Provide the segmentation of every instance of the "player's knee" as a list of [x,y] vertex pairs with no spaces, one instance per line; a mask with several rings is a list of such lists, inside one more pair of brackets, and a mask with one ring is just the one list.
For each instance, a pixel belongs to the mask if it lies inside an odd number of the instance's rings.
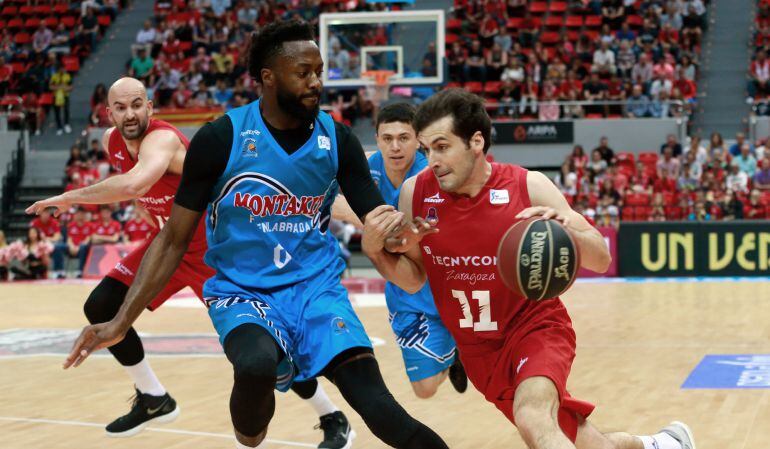
[[84,313],[90,323],[100,323],[109,321],[116,315],[125,297],[128,287],[120,282],[111,278],[105,277],[90,294],[83,307]]
[[425,379],[411,383],[413,391],[418,398],[423,399],[428,399],[434,396],[438,390],[439,384],[434,377],[430,377],[432,378]]
[[255,383],[255,385],[275,384],[277,361],[272,357],[266,354],[250,353],[244,353],[233,359],[232,361],[234,373],[236,380],[241,380]]
[[532,434],[550,428],[558,429],[558,410],[560,405],[557,389],[550,379],[539,377],[535,377],[523,381],[516,390],[513,408],[514,418],[517,426],[523,434]]

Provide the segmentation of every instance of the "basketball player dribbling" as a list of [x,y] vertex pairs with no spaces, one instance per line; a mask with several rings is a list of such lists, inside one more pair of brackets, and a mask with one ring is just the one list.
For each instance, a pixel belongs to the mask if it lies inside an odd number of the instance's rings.
[[[467,378],[457,355],[454,341],[440,320],[428,284],[424,285],[416,294],[410,294],[388,281],[384,289],[390,323],[403,357],[406,372],[416,396],[425,399],[435,395],[440,385],[448,378],[456,390],[462,393],[467,389]],[[369,169],[373,179],[386,202],[397,207],[399,192],[404,181],[422,171],[428,165],[425,156],[418,151],[419,142],[412,126],[416,107],[408,103],[394,103],[382,108],[377,115],[375,127],[378,151],[368,156]],[[333,217],[353,224],[360,229],[364,226],[340,195],[333,206]]]
[[339,279],[345,267],[337,241],[327,230],[332,204],[338,188],[348,193],[350,204],[364,223],[375,213],[388,236],[403,227],[403,215],[384,203],[371,178],[361,145],[347,126],[336,123],[319,108],[324,64],[309,23],[293,21],[275,21],[252,35],[249,50],[249,74],[263,86],[261,99],[235,109],[200,129],[190,143],[180,183],[168,221],[148,249],[121,308],[110,322],[85,327],[65,362],[64,367],[77,366],[95,350],[116,344],[175,271],[205,211],[208,247],[205,260],[216,272],[204,285],[205,303],[232,369],[233,385],[229,406],[237,448],[254,448],[262,444],[275,410],[275,389],[286,391],[294,380],[304,381],[322,375],[333,381],[347,402],[359,413],[374,435],[391,446],[404,449],[447,449],[447,445],[428,427],[411,417],[395,400],[384,383],[368,337]]
[[427,151],[429,169],[404,182],[398,207],[408,217],[428,217],[429,222],[420,222],[422,232],[410,240],[405,253],[398,255],[382,250],[387,237],[380,224],[381,218],[374,214],[365,224],[362,246],[383,276],[411,293],[419,290],[427,278],[442,320],[455,339],[469,380],[517,426],[524,441],[531,449],[695,449],[693,438],[686,425],[675,421],[655,435],[638,437],[625,433],[601,434],[587,419],[595,406],[571,397],[565,388],[575,353],[576,340],[569,316],[561,300],[557,298],[537,302],[525,299],[506,288],[496,274],[495,258],[500,238],[517,220],[535,216],[559,220],[571,231],[581,252],[581,266],[597,272],[606,272],[611,258],[601,235],[580,215],[572,210],[558,189],[543,175],[514,165],[489,163],[484,157],[490,145],[491,121],[480,98],[461,89],[448,89],[434,95],[419,107],[413,124],[419,140]]
[[[111,270],[90,295],[84,307],[85,315],[91,323],[107,322],[114,317],[124,300],[129,287],[133,283],[140,263],[153,239],[169,217],[178,186],[189,141],[179,130],[169,123],[152,118],[153,106],[142,83],[134,78],[125,77],[115,82],[108,91],[109,113],[114,127],[107,129],[102,139],[103,148],[107,151],[111,164],[120,174],[88,187],[74,190],[36,203],[29,207],[27,213],[39,213],[52,207],[65,212],[71,204],[103,204],[135,199],[155,218],[156,230]],[[150,422],[169,422],[179,414],[179,408],[160,382],[145,358],[142,342],[134,329],[130,328],[121,342],[108,349],[125,369],[135,384],[136,396],[130,412],[107,425],[106,434],[115,437],[128,437],[137,434]],[[203,283],[215,273],[202,261],[207,247],[204,222],[200,220],[179,266],[161,292],[157,294],[147,307],[151,311],[155,310],[174,294],[188,285],[202,301]],[[347,444],[347,419],[332,403],[315,379],[292,386],[295,391],[310,403],[319,414],[324,437],[320,447],[327,449],[338,449]]]

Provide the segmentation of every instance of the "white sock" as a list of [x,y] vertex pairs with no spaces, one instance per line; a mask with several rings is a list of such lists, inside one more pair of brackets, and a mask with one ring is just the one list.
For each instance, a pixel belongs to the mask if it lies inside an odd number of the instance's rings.
[[663,432],[650,436],[637,436],[642,442],[645,449],[681,449],[682,447],[681,443],[668,434]]
[[334,412],[339,410],[334,403],[333,403],[325,392],[320,382],[319,381],[315,394],[311,398],[306,400],[313,408],[317,412],[319,416],[323,416]]
[[137,364],[132,366],[124,366],[125,369],[134,382],[135,386],[140,392],[154,396],[161,396],[167,393],[166,391],[156,376],[149,364],[146,358]]
[[235,440],[236,449],[257,449],[266,447],[266,443],[264,441],[255,447],[248,446],[241,443],[236,439]]

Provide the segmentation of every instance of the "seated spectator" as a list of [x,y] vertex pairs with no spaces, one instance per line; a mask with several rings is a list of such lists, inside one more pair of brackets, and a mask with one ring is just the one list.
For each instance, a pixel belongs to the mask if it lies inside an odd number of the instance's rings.
[[[463,82],[465,79],[464,71],[466,60],[466,52],[461,43],[456,41],[446,53],[446,59],[448,68],[449,80],[455,82]],[[519,58],[511,58],[510,61],[517,60]]]
[[666,78],[664,74],[660,72],[656,72],[654,75],[653,80],[651,84],[649,93],[652,98],[659,98],[660,92],[665,92],[669,96],[674,85],[670,79]]
[[761,198],[761,192],[757,189],[753,189],[750,194],[748,203],[745,207],[743,211],[743,218],[750,219],[764,219],[768,218],[768,211],[764,204],[762,203]]
[[681,145],[674,134],[668,134],[666,138],[666,143],[662,144],[660,149],[660,153],[663,154],[665,149],[668,147],[672,149],[672,153],[673,157],[677,157],[681,156],[683,151]]
[[694,154],[694,159],[701,168],[707,162],[709,155],[708,150],[701,144],[701,140],[700,136],[696,135],[692,135],[690,138],[689,148],[688,149],[687,154],[692,153]]
[[718,202],[721,212],[721,216],[723,220],[731,220],[744,218],[744,205],[737,196],[735,191],[728,189],[723,198]]
[[578,192],[578,177],[574,162],[569,155],[562,165],[560,172],[556,176],[555,183],[562,193],[569,196],[575,196]]
[[616,199],[619,202],[622,192],[625,192],[629,184],[629,179],[627,175],[623,172],[618,170],[617,165],[612,165],[607,168],[607,173],[604,179],[604,182],[609,181],[611,185],[614,190],[618,195]]
[[494,44],[491,49],[487,54],[486,59],[486,75],[488,80],[500,80],[504,69],[508,66],[508,56],[498,44]]
[[625,20],[626,12],[623,0],[604,0],[602,3],[601,13],[602,17],[602,23],[608,25],[613,29],[618,29]]
[[496,19],[490,14],[486,12],[479,28],[479,38],[481,43],[484,48],[491,48],[494,42],[494,38],[500,33],[500,26]]
[[613,164],[615,155],[613,149],[609,146],[608,139],[605,135],[600,138],[599,145],[593,151],[599,151],[602,159],[609,165]]
[[11,270],[14,274],[14,279],[27,280],[44,279],[50,263],[49,256],[53,250],[53,246],[42,238],[39,230],[34,227],[30,227],[26,238],[23,243],[23,258],[17,259],[17,263],[11,264]]
[[226,86],[225,81],[221,79],[216,81],[216,85],[212,94],[214,99],[215,103],[220,105],[225,108],[233,96],[232,90]]
[[684,75],[684,78],[690,81],[695,81],[697,72],[696,70],[696,66],[689,55],[685,54],[686,55],[682,55],[681,60],[679,67]]
[[[663,157],[659,159],[656,165],[657,177],[659,180],[663,181],[665,185],[675,186],[680,174],[681,165],[679,159],[673,156],[673,148],[666,146],[663,151]],[[668,188],[665,190],[673,190],[675,189]]]
[[636,32],[632,31],[628,23],[624,21],[622,25],[621,24],[621,29],[616,32],[615,37],[620,44],[622,48],[623,42],[627,42],[631,47],[635,43],[636,37]]
[[76,144],[71,146],[70,155],[65,165],[65,172],[67,176],[71,176],[75,173],[77,173],[85,167],[85,163],[87,160],[87,156],[81,152],[79,145]]
[[465,74],[465,80],[471,81],[486,82],[486,69],[485,64],[484,51],[479,40],[475,39],[471,42],[471,46],[467,53],[467,57],[464,70]]
[[598,73],[595,72],[591,74],[590,80],[583,85],[583,96],[586,101],[603,101],[607,99],[608,87],[605,83],[600,80]]
[[745,134],[742,132],[737,132],[735,138],[736,142],[729,148],[729,154],[732,156],[737,156],[741,154],[741,150],[746,140]]
[[116,243],[121,240],[121,227],[120,223],[112,218],[112,211],[109,205],[101,205],[99,208],[99,218],[91,224],[93,229],[91,236],[91,244],[101,244]]
[[687,219],[690,221],[712,221],[712,216],[709,212],[704,201],[696,201],[694,206],[694,210],[688,215]]
[[35,53],[44,53],[47,51],[51,44],[54,36],[52,31],[47,27],[42,20],[32,37],[32,48]]
[[140,50],[144,50],[148,55],[157,37],[157,33],[150,20],[146,20],[143,24],[143,27],[137,33],[134,44],[131,45],[132,54],[137,55]]
[[160,72],[153,88],[157,95],[158,105],[162,107],[167,106],[169,104],[174,91],[180,86],[182,75],[178,70],[171,68],[166,62],[160,62],[159,64]]
[[770,86],[768,83],[770,80],[770,59],[767,58],[766,50],[762,49],[757,52],[756,58],[751,62],[750,77],[747,87],[750,99],[752,99],[759,96],[764,97],[770,93]]
[[519,42],[523,48],[531,48],[537,39],[538,31],[538,25],[528,8],[525,15],[525,16],[519,26],[518,33]]
[[509,32],[505,28],[501,28],[498,34],[494,38],[493,42],[501,47],[502,51],[507,55],[511,50],[513,45],[513,41],[511,36]]
[[206,86],[205,82],[201,81],[198,83],[198,87],[196,91],[194,91],[191,97],[191,106],[196,107],[209,107],[215,104],[211,93]]
[[745,172],[749,179],[753,178],[757,168],[757,162],[752,153],[750,143],[744,142],[740,149],[740,154],[734,157],[731,164],[737,165],[741,172]]
[[155,224],[151,221],[151,218],[148,214],[139,212],[135,208],[129,219],[124,226],[124,242],[138,242],[143,241],[149,237],[152,236],[156,228]]
[[602,154],[598,149],[594,149],[591,154],[591,159],[588,165],[587,169],[590,183],[596,183],[599,178],[603,176],[606,170],[608,165],[605,159],[602,158]]
[[624,78],[630,78],[635,64],[636,64],[636,56],[629,41],[620,41],[620,45],[617,56],[617,69],[619,74]]
[[82,45],[87,45],[92,51],[95,47],[97,42],[99,27],[99,25],[93,8],[88,8],[85,14],[81,17],[79,26],[78,27],[78,36]]
[[639,57],[637,62],[634,65],[631,72],[632,82],[645,86],[652,80],[654,72],[653,67],[654,67],[647,53],[642,53]]
[[626,116],[630,118],[642,118],[651,116],[650,105],[650,100],[643,92],[642,85],[636,84],[633,86],[632,95],[626,100]]
[[652,200],[650,205],[651,211],[648,221],[662,222],[666,220],[665,203],[662,192],[658,192],[653,195]]
[[31,220],[30,226],[39,230],[42,238],[54,244],[60,242],[62,238],[59,222],[57,219],[52,217],[49,209],[45,209],[40,211],[38,216]]
[[582,105],[576,103],[578,100],[578,91],[574,90],[570,90],[567,99],[571,103],[564,105],[563,114],[564,118],[583,118],[585,115],[585,111]]
[[609,47],[609,43],[605,41],[602,41],[599,48],[594,52],[593,57],[592,72],[607,75],[612,74],[616,72],[615,59],[615,54]]
[[748,182],[749,178],[746,172],[741,171],[739,167],[735,162],[730,165],[730,171],[725,180],[726,188],[737,192],[744,193],[748,193]]
[[770,159],[764,157],[761,161],[761,167],[754,175],[752,179],[754,188],[760,191],[770,191]]
[[56,245],[53,255],[53,267],[56,277],[64,277],[63,267],[64,257],[77,257],[79,261],[78,272],[81,273],[85,264],[90,245],[90,239],[92,232],[92,226],[86,219],[86,213],[85,209],[81,207],[77,207],[72,220],[68,223],[67,230],[67,238],[66,243],[60,243]]
[[651,116],[655,118],[666,118],[671,116],[672,110],[672,105],[670,101],[669,94],[665,90],[661,90],[651,103],[650,108]]
[[690,39],[694,45],[700,45],[701,41],[703,25],[703,18],[697,14],[696,6],[690,4],[687,15],[683,17],[681,33],[683,38]]
[[147,85],[150,81],[154,64],[154,60],[149,56],[146,48],[139,48],[136,56],[131,61],[128,73],[129,75],[142,81]]
[[236,15],[238,24],[242,32],[249,32],[254,31],[259,15],[258,0],[249,0],[248,3],[239,8]]
[[179,82],[179,86],[173,93],[171,100],[171,106],[177,108],[183,108],[188,106],[193,93],[188,87],[187,82],[183,79]]
[[64,54],[70,54],[72,43],[72,34],[63,23],[59,23],[57,26],[53,36],[49,50],[49,52]]
[[0,97],[4,96],[9,89],[10,85],[13,75],[13,68],[10,64],[6,64],[6,60],[4,56],[0,55]]

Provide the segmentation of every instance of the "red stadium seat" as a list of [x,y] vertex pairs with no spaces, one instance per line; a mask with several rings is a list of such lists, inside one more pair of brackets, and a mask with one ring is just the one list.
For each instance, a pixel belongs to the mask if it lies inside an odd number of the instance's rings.
[[458,88],[462,87],[461,83],[455,82],[448,82],[447,84],[446,82],[445,88]]
[[79,60],[77,56],[62,56],[62,64],[65,71],[72,73],[78,72],[80,68],[80,64]]
[[506,23],[506,28],[510,29],[511,30],[516,30],[520,27],[523,20],[522,18],[514,17],[513,18],[509,18],[507,22]]
[[584,24],[584,19],[580,16],[569,16],[566,18],[565,25],[569,28],[582,28]]
[[458,19],[451,19],[447,21],[447,29],[452,30],[460,30],[462,26],[462,20]]
[[633,221],[635,218],[634,211],[632,207],[623,207],[622,210],[621,215],[621,219],[627,221]]
[[626,18],[626,23],[628,23],[630,27],[635,28],[641,28],[643,25],[644,21],[642,17],[637,15],[631,15]]
[[16,62],[11,62],[10,65],[12,67],[13,73],[18,75],[22,74],[25,70],[25,64],[22,62],[14,61]]
[[59,20],[56,16],[48,16],[50,17],[46,17],[43,21],[49,28],[54,28],[58,26]]
[[12,31],[18,30],[22,28],[23,26],[23,20],[19,18],[13,18],[8,21],[6,26]]
[[18,13],[18,8],[14,6],[9,6],[2,7],[4,8],[0,11],[0,15],[1,15],[5,17],[12,17],[17,15]]
[[24,27],[29,30],[34,30],[40,26],[41,20],[37,18],[34,17],[27,19],[24,24]]
[[69,29],[71,29],[75,26],[76,22],[75,18],[71,16],[63,16],[60,21],[63,24]]
[[560,29],[564,24],[564,18],[560,16],[549,16],[545,21],[545,26],[548,28],[556,29]]
[[562,14],[566,12],[567,10],[567,2],[561,1],[552,1],[549,6],[549,12],[552,14]]
[[530,13],[536,15],[540,15],[545,13],[548,9],[547,2],[537,1],[535,2],[530,3],[529,10]]
[[52,11],[57,14],[64,14],[68,12],[68,5],[65,3],[58,3],[53,6]]
[[469,92],[476,94],[481,94],[483,90],[482,83],[480,82],[470,81],[472,82],[466,82],[463,87]]
[[629,163],[633,165],[635,162],[634,154],[629,152],[619,152],[616,156],[616,157],[618,164],[627,163]]
[[597,28],[601,27],[602,23],[602,17],[600,16],[588,16],[585,20],[585,26],[591,28]]
[[23,32],[18,32],[14,37],[14,42],[18,45],[26,45],[30,43],[31,43],[31,36],[29,33]]
[[111,23],[111,18],[110,16],[105,14],[106,15],[99,15],[97,18],[97,23],[102,26],[104,27],[108,27]]
[[53,105],[54,98],[52,93],[50,92],[46,92],[42,94],[41,94],[38,100],[38,106],[49,106]]
[[540,36],[540,40],[545,46],[557,44],[560,40],[560,34],[556,32],[543,32]]
[[23,101],[21,97],[17,95],[9,94],[0,98],[0,106],[7,107],[17,106],[21,105]]
[[501,88],[502,82],[498,81],[488,81],[484,86],[484,93],[488,96],[495,96],[499,93]]
[[642,193],[632,193],[627,195],[625,199],[625,204],[628,206],[647,206],[650,202],[650,196]]
[[51,15],[53,8],[49,5],[39,5],[34,7],[34,11],[36,15],[41,16]]
[[459,36],[457,34],[447,33],[445,37],[445,41],[447,45],[450,45],[459,40]]

